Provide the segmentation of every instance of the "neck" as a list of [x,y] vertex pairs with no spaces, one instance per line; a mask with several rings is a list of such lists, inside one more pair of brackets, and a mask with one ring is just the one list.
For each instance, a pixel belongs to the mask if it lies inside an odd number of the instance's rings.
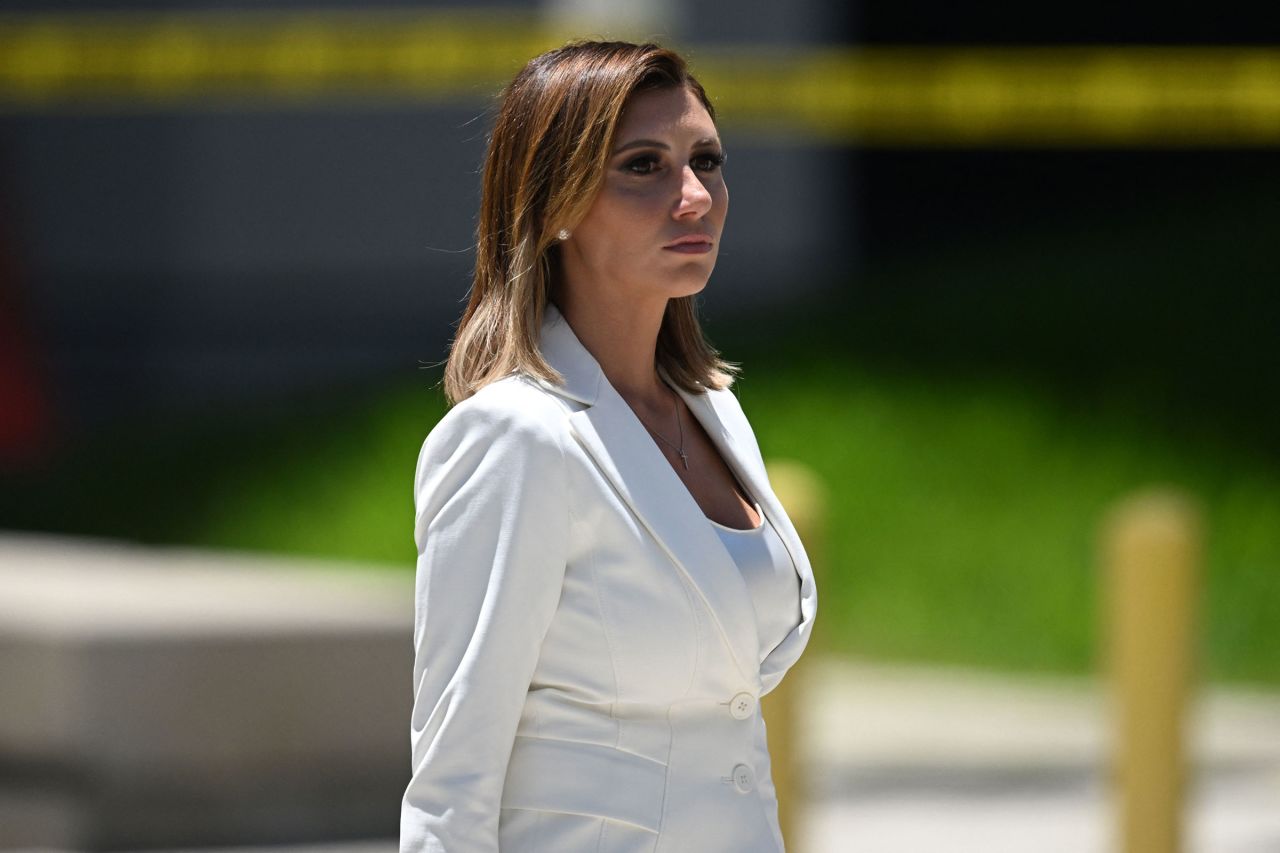
[[667,302],[666,296],[639,304],[633,302],[609,301],[594,294],[587,298],[575,298],[572,288],[560,288],[555,298],[557,306],[578,339],[599,364],[610,384],[633,408],[638,405],[653,410],[670,409],[670,392],[664,386],[655,368],[656,344]]

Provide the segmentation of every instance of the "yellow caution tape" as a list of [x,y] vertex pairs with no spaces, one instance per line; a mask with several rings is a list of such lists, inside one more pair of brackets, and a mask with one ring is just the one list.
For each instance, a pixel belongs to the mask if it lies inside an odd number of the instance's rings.
[[[1241,47],[798,48],[694,47],[684,51],[714,99],[722,122],[755,132],[813,138],[838,144],[909,145],[1267,145],[1280,144],[1280,49]],[[0,16],[0,113],[128,111],[227,105],[274,107],[298,103],[489,102],[529,57],[562,42],[564,37],[527,12],[479,13],[378,10],[362,11],[148,13]]]

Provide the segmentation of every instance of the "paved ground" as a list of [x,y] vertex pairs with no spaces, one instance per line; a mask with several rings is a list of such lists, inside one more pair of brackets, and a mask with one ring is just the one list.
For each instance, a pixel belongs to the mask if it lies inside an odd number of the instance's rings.
[[[802,745],[815,775],[804,835],[793,848],[802,853],[1101,853],[1111,850],[1106,762],[1107,736],[1105,708],[1097,685],[1085,679],[1013,678],[972,671],[889,667],[855,662],[820,661],[809,670],[809,687],[815,701],[801,716],[802,729],[815,734]],[[1187,853],[1280,853],[1280,693],[1213,690],[1202,697],[1194,708],[1189,741],[1196,768],[1188,812]],[[330,853],[393,853],[394,843],[323,847]]]
[[[855,661],[806,658],[794,676],[808,695],[797,719],[812,790],[802,829],[791,848],[800,853],[977,853],[1110,853],[1111,819],[1107,773],[1107,720],[1101,691],[1091,679],[999,676],[979,671],[887,666]],[[280,599],[294,602],[290,617],[300,625],[381,624],[389,619],[409,625],[404,577],[377,580],[389,588],[374,591],[366,572],[366,607],[337,575],[322,582],[311,568],[304,602],[283,564],[241,566],[239,573],[217,566],[217,595],[210,594],[205,569],[187,562],[208,557],[177,551],[138,553],[120,544],[57,543],[11,536],[1,539],[0,570],[0,623],[43,632],[55,617],[80,627],[115,619],[120,629],[142,636],[202,620],[218,625],[281,624]],[[1280,853],[1280,691],[1207,690],[1193,707],[1189,737],[1194,769],[1187,812],[1187,853]],[[394,839],[313,848],[334,853],[394,853]],[[74,574],[92,554],[98,573]],[[39,544],[43,562],[33,563],[32,549]]]
[[[824,735],[821,751],[812,738],[807,745],[814,777],[814,799],[807,818],[803,850],[819,853],[914,853],[933,850],[954,853],[1101,853],[1112,850],[1105,705],[1097,684],[1087,680],[1000,677],[978,672],[903,668],[823,661],[808,673],[816,700],[804,719],[806,730]],[[1193,708],[1188,744],[1195,764],[1187,817],[1187,853],[1277,853],[1280,849],[1280,693],[1213,690],[1202,696]]]
[[[1011,678],[969,671],[890,667],[845,661],[815,661],[806,676],[813,700],[800,717],[802,730],[812,733],[801,746],[812,769],[812,798],[803,835],[792,848],[803,853],[1107,853],[1110,819],[1106,773],[1106,722],[1101,694],[1091,681],[1050,678]],[[1196,768],[1188,812],[1188,853],[1280,853],[1280,693],[1213,690],[1195,705],[1190,741]],[[307,848],[335,853],[394,853],[393,840]]]

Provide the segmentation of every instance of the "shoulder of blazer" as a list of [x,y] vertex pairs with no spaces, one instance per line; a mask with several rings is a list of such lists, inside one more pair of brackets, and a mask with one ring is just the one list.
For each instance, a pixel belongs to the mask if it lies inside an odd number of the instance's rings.
[[532,440],[541,438],[558,443],[565,430],[564,420],[568,409],[561,400],[524,375],[514,373],[490,383],[449,409],[428,435],[428,441],[438,434],[442,437],[469,429],[497,434],[513,430],[521,438]]
[[509,452],[518,447],[522,452],[543,453],[563,458],[567,433],[566,408],[559,398],[520,374],[512,374],[487,385],[471,396],[451,407],[424,438],[418,457],[415,476],[415,495],[419,495],[432,467],[448,463],[470,453]]

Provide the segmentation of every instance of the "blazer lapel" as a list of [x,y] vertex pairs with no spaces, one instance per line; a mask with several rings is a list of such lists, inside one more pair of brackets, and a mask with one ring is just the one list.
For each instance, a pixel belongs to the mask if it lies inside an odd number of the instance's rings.
[[[586,408],[569,415],[570,428],[613,487],[702,596],[743,678],[757,691],[761,690],[759,646],[755,611],[739,569],[683,483],[625,400],[616,391],[552,303],[547,304],[540,345],[544,357],[565,379],[564,386],[542,385],[586,404]],[[736,471],[744,468],[734,447],[726,442],[727,435],[713,410],[700,403],[695,413]],[[747,476],[743,481],[766,503],[753,476]]]
[[753,446],[755,440],[749,440],[750,427],[736,405],[730,405],[723,395],[730,392],[711,392],[693,394],[671,383],[703,426],[736,476],[758,501],[764,514],[772,524],[790,555],[800,580],[800,622],[785,639],[770,651],[759,667],[763,691],[767,693],[777,685],[787,670],[799,657],[808,641],[816,613],[816,587],[811,564],[798,534],[771,486],[761,460],[746,448]]

